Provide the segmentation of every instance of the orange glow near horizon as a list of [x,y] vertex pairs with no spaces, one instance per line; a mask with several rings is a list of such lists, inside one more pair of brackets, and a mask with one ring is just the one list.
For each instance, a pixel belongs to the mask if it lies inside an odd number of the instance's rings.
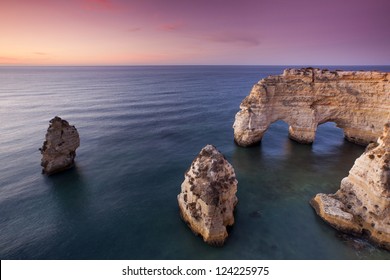
[[[367,5],[364,1],[354,1],[354,7],[331,0],[326,3],[318,2],[318,8],[308,4],[315,0],[300,0],[293,4],[285,0],[202,1],[155,0],[143,1],[103,0],[43,0],[27,1],[2,0],[0,4],[0,65],[133,65],[158,64],[390,64],[390,57],[388,53],[390,42],[387,26],[390,26],[389,18],[383,12],[390,6],[388,1],[374,0]],[[347,19],[345,11],[349,12]]]

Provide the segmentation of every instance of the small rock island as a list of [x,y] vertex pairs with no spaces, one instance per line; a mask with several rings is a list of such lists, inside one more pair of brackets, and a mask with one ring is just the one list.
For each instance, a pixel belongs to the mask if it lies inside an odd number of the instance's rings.
[[327,122],[335,122],[344,132],[345,138],[352,142],[363,145],[376,141],[382,131],[383,126],[388,118],[390,110],[390,73],[371,71],[333,71],[309,68],[301,69],[285,69],[282,75],[269,76],[255,84],[250,93],[241,103],[240,110],[236,115],[234,125],[234,138],[236,143],[241,146],[249,146],[260,142],[266,130],[275,121],[282,120],[289,124],[289,138],[301,143],[313,143],[318,125]]
[[234,224],[234,219],[233,212],[238,200],[236,196],[237,188],[237,182],[234,170],[232,166],[218,150],[213,145],[207,145],[201,151],[191,164],[190,168],[186,171],[184,180],[181,186],[181,192],[178,196],[178,201],[180,213],[182,218],[188,225],[194,233],[202,236],[204,241],[209,244],[215,246],[222,246],[228,236],[226,227]]
[[57,116],[50,120],[50,124],[46,134],[44,143],[40,150],[42,155],[41,164],[43,168],[42,173],[49,175],[63,171],[74,166],[74,161],[76,154],[76,150],[80,144],[80,140],[78,132],[75,126],[71,126],[67,121],[60,118]]
[[385,125],[383,133],[378,139],[376,143],[372,143],[367,146],[366,150],[355,162],[347,177],[342,180],[340,188],[335,194],[318,194],[312,199],[311,204],[314,208],[319,216],[335,228],[346,233],[351,233],[355,235],[363,235],[380,246],[390,250],[390,121]]

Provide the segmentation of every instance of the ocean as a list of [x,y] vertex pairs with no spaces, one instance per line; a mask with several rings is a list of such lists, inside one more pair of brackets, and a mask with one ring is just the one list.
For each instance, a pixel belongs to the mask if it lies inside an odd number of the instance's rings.
[[[365,241],[340,234],[320,219],[308,203],[317,192],[334,193],[339,189],[341,178],[346,177],[356,158],[362,154],[365,148],[343,140],[343,132],[332,123],[320,125],[313,145],[302,145],[289,140],[287,125],[283,122],[275,122],[266,133],[259,147],[241,148],[234,143],[232,126],[240,103],[257,81],[271,74],[281,74],[285,66],[136,66],[130,67],[0,67],[0,259],[265,259],[390,259],[390,252],[375,247]],[[230,230],[225,246],[217,248],[206,245],[199,236],[195,236],[179,216],[177,197],[186,170],[199,152],[208,143],[217,147],[234,167],[238,181],[238,203],[235,213],[235,224]],[[82,143],[77,151],[76,166],[66,172],[48,177],[41,174],[40,151],[50,119],[58,115],[77,127]],[[346,70],[373,69],[390,71],[390,66],[338,66],[325,68]]]

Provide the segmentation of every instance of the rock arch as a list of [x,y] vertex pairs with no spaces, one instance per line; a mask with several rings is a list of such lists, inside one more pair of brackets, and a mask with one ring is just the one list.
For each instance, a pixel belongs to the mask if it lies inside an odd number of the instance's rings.
[[372,72],[331,71],[309,68],[303,69],[286,69],[282,75],[268,77],[255,85],[249,95],[242,102],[234,124],[234,136],[236,143],[242,146],[248,146],[259,142],[265,132],[272,123],[278,120],[283,120],[289,124],[289,137],[299,142],[308,143],[313,142],[318,125],[330,121],[335,122],[337,126],[343,129],[345,138],[358,144],[366,144],[374,142],[367,146],[366,151],[357,159],[348,176],[341,181],[340,189],[334,194],[318,194],[310,201],[318,215],[335,228],[341,231],[358,235],[367,235],[368,239],[382,247],[390,250],[390,127],[390,73]]
[[268,77],[255,84],[250,93],[241,103],[240,110],[236,115],[234,126],[234,139],[239,146],[249,146],[259,142],[270,125],[277,120],[282,120],[289,124],[289,138],[302,143],[313,143],[318,125],[327,122],[335,122],[339,128],[343,129],[346,139],[357,144],[365,145],[376,140],[381,133],[383,126],[388,118],[390,110],[390,73],[370,71],[333,71],[308,68],[301,69],[286,69],[282,75]]

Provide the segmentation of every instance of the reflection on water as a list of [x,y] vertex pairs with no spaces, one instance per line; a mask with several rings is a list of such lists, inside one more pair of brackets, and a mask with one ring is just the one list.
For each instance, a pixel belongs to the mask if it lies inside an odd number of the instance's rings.
[[[76,166],[64,172],[45,177],[45,182],[49,187],[50,193],[49,193],[58,204],[60,213],[60,218],[62,215],[66,215],[70,218],[75,218],[82,219],[86,214],[86,209],[88,209],[88,195],[86,192],[86,184],[83,178],[82,172],[81,168],[78,168],[76,164]],[[60,221],[63,219],[57,219]]]
[[[259,234],[249,233],[244,237],[254,244],[262,244],[262,251],[255,253],[260,257],[280,258],[284,259],[295,258],[306,258],[317,259],[332,258],[332,249],[343,253],[348,258],[363,258],[367,257],[376,258],[381,250],[360,239],[348,239],[354,242],[345,242],[339,238],[339,234],[322,220],[309,205],[309,200],[316,194],[321,192],[330,193],[336,192],[340,185],[341,179],[346,176],[354,161],[363,152],[364,148],[344,140],[342,130],[335,127],[334,123],[327,123],[318,127],[315,142],[311,145],[302,145],[288,138],[288,125],[281,121],[272,124],[264,136],[259,146],[244,148],[237,147],[233,155],[232,162],[238,175],[239,186],[238,191],[239,202],[245,201],[245,204],[240,204],[237,227],[244,222],[245,227],[253,228]],[[335,240],[341,241],[338,246]],[[366,246],[356,246],[362,243]]]

